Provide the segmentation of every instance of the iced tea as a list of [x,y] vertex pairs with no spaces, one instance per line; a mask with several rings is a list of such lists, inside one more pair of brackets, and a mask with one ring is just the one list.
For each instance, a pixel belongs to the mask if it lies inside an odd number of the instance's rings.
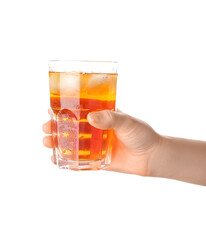
[[117,73],[98,73],[54,72],[49,71],[50,89],[50,107],[52,119],[52,125],[53,139],[55,144],[54,155],[60,168],[83,169],[101,169],[104,165],[109,163],[111,151],[113,134],[113,130],[101,130],[91,126],[87,120],[87,114],[90,112],[108,109],[109,110],[115,110],[116,91]]

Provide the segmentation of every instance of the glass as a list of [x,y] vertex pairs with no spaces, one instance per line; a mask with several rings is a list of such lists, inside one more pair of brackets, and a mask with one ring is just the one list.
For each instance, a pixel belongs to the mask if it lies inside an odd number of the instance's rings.
[[100,61],[72,61],[50,60],[49,65],[50,100],[50,113],[52,125],[52,135],[54,143],[53,154],[54,160],[60,168],[76,170],[99,170],[110,164],[112,146],[113,130],[100,130],[90,125],[87,120],[87,114],[90,112],[108,109],[109,110],[115,110],[117,75],[118,62]]

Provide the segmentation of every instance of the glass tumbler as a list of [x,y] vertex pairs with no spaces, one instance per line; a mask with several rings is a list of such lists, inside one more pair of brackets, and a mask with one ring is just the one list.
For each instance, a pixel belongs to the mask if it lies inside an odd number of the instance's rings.
[[54,160],[60,168],[76,170],[97,170],[102,169],[110,164],[111,156],[113,133],[113,129],[105,130],[97,129],[89,124],[87,120],[87,114],[91,112],[105,110],[105,109],[114,111],[115,109],[116,92],[118,63],[111,61],[84,61],[50,60],[49,65],[50,102],[50,111],[52,130],[52,135],[54,144],[53,153]]

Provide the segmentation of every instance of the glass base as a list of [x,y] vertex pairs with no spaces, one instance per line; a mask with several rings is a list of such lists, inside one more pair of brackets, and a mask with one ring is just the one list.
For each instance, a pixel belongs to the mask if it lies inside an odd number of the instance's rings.
[[76,171],[81,170],[99,170],[103,169],[108,166],[110,165],[105,163],[105,159],[99,160],[101,159],[87,161],[83,161],[69,160],[59,159],[56,161],[59,168],[61,169],[65,169],[76,170]]
[[54,163],[56,163],[59,168],[64,169],[68,169],[77,171],[82,170],[100,170],[108,167],[109,166],[109,162],[104,159],[98,159],[87,161],[79,161],[68,159],[63,159],[57,155],[55,150],[54,148],[54,153],[53,155],[54,159]]

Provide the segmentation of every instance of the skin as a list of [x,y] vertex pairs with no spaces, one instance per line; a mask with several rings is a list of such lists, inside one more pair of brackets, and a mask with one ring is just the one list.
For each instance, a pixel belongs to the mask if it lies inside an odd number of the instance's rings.
[[[151,126],[144,122],[119,111],[115,112],[113,111],[105,110],[103,111],[89,113],[87,117],[89,123],[93,126],[100,129],[114,129],[114,137],[111,164],[106,170],[152,177],[161,177],[179,180],[202,185],[206,185],[206,142],[162,136],[153,130]],[[49,148],[53,148],[53,143],[51,135],[51,121],[49,121],[43,125],[43,131],[48,135],[43,138],[43,144]]]

